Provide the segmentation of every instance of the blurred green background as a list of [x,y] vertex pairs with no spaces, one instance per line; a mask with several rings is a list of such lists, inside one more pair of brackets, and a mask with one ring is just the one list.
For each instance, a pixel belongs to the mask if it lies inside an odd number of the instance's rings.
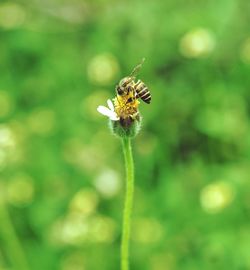
[[[107,119],[96,112],[96,107],[114,96],[114,88],[119,80],[130,73],[133,67],[145,56],[146,60],[138,77],[144,81],[151,90],[152,101],[150,105],[141,103],[140,110],[143,116],[143,128],[133,143],[136,171],[136,187],[132,229],[131,252],[131,270],[171,270],[216,269],[245,270],[250,269],[250,110],[250,75],[250,2],[245,0],[156,1],[68,0],[18,0],[0,2],[0,253],[0,270],[119,270],[119,251],[124,193],[124,167],[120,141],[111,135],[107,125]],[[16,235],[21,243],[18,247]],[[27,259],[29,267],[24,266]]]

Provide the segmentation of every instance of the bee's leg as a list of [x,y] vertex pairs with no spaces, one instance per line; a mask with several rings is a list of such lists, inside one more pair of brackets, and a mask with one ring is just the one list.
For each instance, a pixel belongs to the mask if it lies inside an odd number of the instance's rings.
[[133,98],[134,96],[133,100],[140,98],[139,97],[136,91],[136,84],[134,88],[133,86]]
[[140,114],[139,116],[139,112],[138,112],[134,113],[134,114],[130,116],[132,120],[139,120]]

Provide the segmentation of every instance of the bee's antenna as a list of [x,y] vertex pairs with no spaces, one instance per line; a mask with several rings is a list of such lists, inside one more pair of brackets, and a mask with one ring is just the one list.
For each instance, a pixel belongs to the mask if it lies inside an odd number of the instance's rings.
[[145,60],[145,58],[142,58],[141,62],[133,69],[130,75],[130,77],[133,77],[138,73],[142,66]]

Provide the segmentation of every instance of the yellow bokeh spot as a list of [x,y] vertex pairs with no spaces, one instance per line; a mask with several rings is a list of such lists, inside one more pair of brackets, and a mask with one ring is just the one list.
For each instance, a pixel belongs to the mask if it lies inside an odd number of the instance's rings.
[[89,215],[95,212],[98,204],[99,199],[97,194],[94,190],[90,189],[82,189],[75,194],[70,203],[70,211],[73,212],[77,212],[82,214],[83,215]]
[[201,192],[200,197],[200,199],[201,205],[204,210],[205,211],[209,213],[217,213],[219,212],[229,205],[232,201],[234,197],[235,193],[232,187],[229,183],[220,181],[209,185],[205,186]]
[[0,148],[2,148],[13,147],[15,144],[14,137],[12,132],[10,128],[6,125],[0,125]]
[[118,194],[121,189],[121,180],[117,172],[113,170],[109,169],[105,169],[97,176],[94,182],[94,184],[97,190],[105,197],[112,197]]
[[16,176],[13,180],[8,183],[7,188],[7,198],[9,202],[10,203],[16,206],[24,206],[29,204],[33,201],[34,193],[34,186],[32,178],[27,175],[23,174]]
[[12,107],[12,101],[10,97],[6,91],[0,91],[0,117],[4,117],[8,115],[11,111]]
[[91,218],[89,225],[90,223],[90,241],[97,242],[104,242],[102,243],[108,242],[106,243],[112,242],[115,240],[116,234],[116,226],[115,222],[111,219],[106,217],[101,216],[97,216],[92,219]]
[[203,56],[207,56],[208,54],[212,52],[215,46],[215,40],[213,34],[207,29],[201,28],[197,28],[199,29],[194,29],[187,33],[181,38],[180,43],[180,51],[182,55],[188,58],[198,58]]
[[0,204],[1,204],[5,203],[6,199],[6,187],[4,179],[0,177]]
[[91,117],[99,119],[100,119],[100,121],[104,120],[102,119],[97,111],[97,107],[109,98],[110,95],[108,91],[103,90],[99,89],[101,90],[96,89],[98,90],[94,90],[92,94],[84,98],[84,99],[81,103],[80,107],[80,111],[83,117],[87,117],[87,118]]
[[103,153],[99,151],[101,150],[92,144],[86,145],[83,144],[81,139],[77,138],[72,138],[66,141],[65,141],[63,149],[63,158],[69,163],[85,173],[88,171],[92,172],[96,170],[100,165],[103,161]]
[[0,170],[3,169],[11,157],[13,156],[15,148],[16,148],[16,142],[12,131],[9,127],[9,126],[2,124],[4,125],[0,125]]
[[69,254],[68,254],[62,257],[61,270],[86,270],[85,266],[85,261],[82,253],[80,252],[74,252]]
[[241,58],[243,62],[248,63],[250,63],[250,38],[247,38],[242,45],[242,47],[240,53]]
[[15,3],[5,3],[0,5],[0,27],[7,29],[12,29],[20,26],[24,23],[26,15],[25,10],[19,5]]
[[87,3],[84,1],[55,1],[54,0],[53,5],[49,5],[48,10],[49,8],[50,14],[52,14],[56,17],[64,20],[67,22],[74,24],[82,24],[86,19],[86,15]]
[[[209,108],[205,110],[198,116],[201,120],[200,122],[206,132],[212,135],[224,138],[231,138],[232,139],[241,137],[242,133],[243,135],[247,129],[247,122],[243,122],[244,118],[242,117],[242,113],[238,111],[234,112],[233,110],[223,110],[225,111],[218,110],[211,108]],[[204,121],[202,124],[202,120]]]
[[154,243],[160,241],[163,235],[163,230],[162,226],[158,221],[154,219],[150,219],[142,218],[143,219],[138,219],[134,221],[132,235],[133,240],[138,242],[145,243]]
[[151,270],[172,270],[176,269],[176,264],[177,258],[172,253],[164,252],[166,253],[155,254],[157,255],[152,255],[150,259],[151,265]]
[[90,216],[85,217],[78,213],[69,213],[66,217],[55,222],[52,226],[51,231],[49,236],[51,241],[57,244],[67,245],[80,246],[85,243],[105,243],[114,242],[116,235],[116,226],[115,222],[111,219],[106,217],[95,214]]
[[88,76],[91,81],[96,84],[102,85],[106,85],[112,83],[119,71],[119,67],[118,63],[116,59],[112,54],[105,53],[96,56],[92,59],[91,60],[88,66]]
[[76,213],[71,213],[64,219],[62,225],[60,229],[60,234],[59,236],[64,244],[79,245],[82,243],[87,241],[89,233],[89,224],[87,223],[87,219]]

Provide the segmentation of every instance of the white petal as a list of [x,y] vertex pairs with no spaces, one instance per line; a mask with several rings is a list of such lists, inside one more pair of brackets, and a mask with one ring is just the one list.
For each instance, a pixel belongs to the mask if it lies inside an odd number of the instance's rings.
[[110,117],[110,115],[114,114],[113,113],[111,110],[104,106],[98,106],[97,111],[103,115]]
[[108,106],[112,112],[113,110],[114,112],[114,106],[111,100],[109,98],[107,101]]
[[107,116],[108,117],[112,120],[114,121],[118,121],[119,119],[119,118],[116,113],[117,112],[112,111],[106,107],[101,105],[102,106],[98,106],[97,111],[103,115]]
[[113,112],[113,114],[109,116],[110,120],[117,121],[119,120],[119,118],[115,112]]

